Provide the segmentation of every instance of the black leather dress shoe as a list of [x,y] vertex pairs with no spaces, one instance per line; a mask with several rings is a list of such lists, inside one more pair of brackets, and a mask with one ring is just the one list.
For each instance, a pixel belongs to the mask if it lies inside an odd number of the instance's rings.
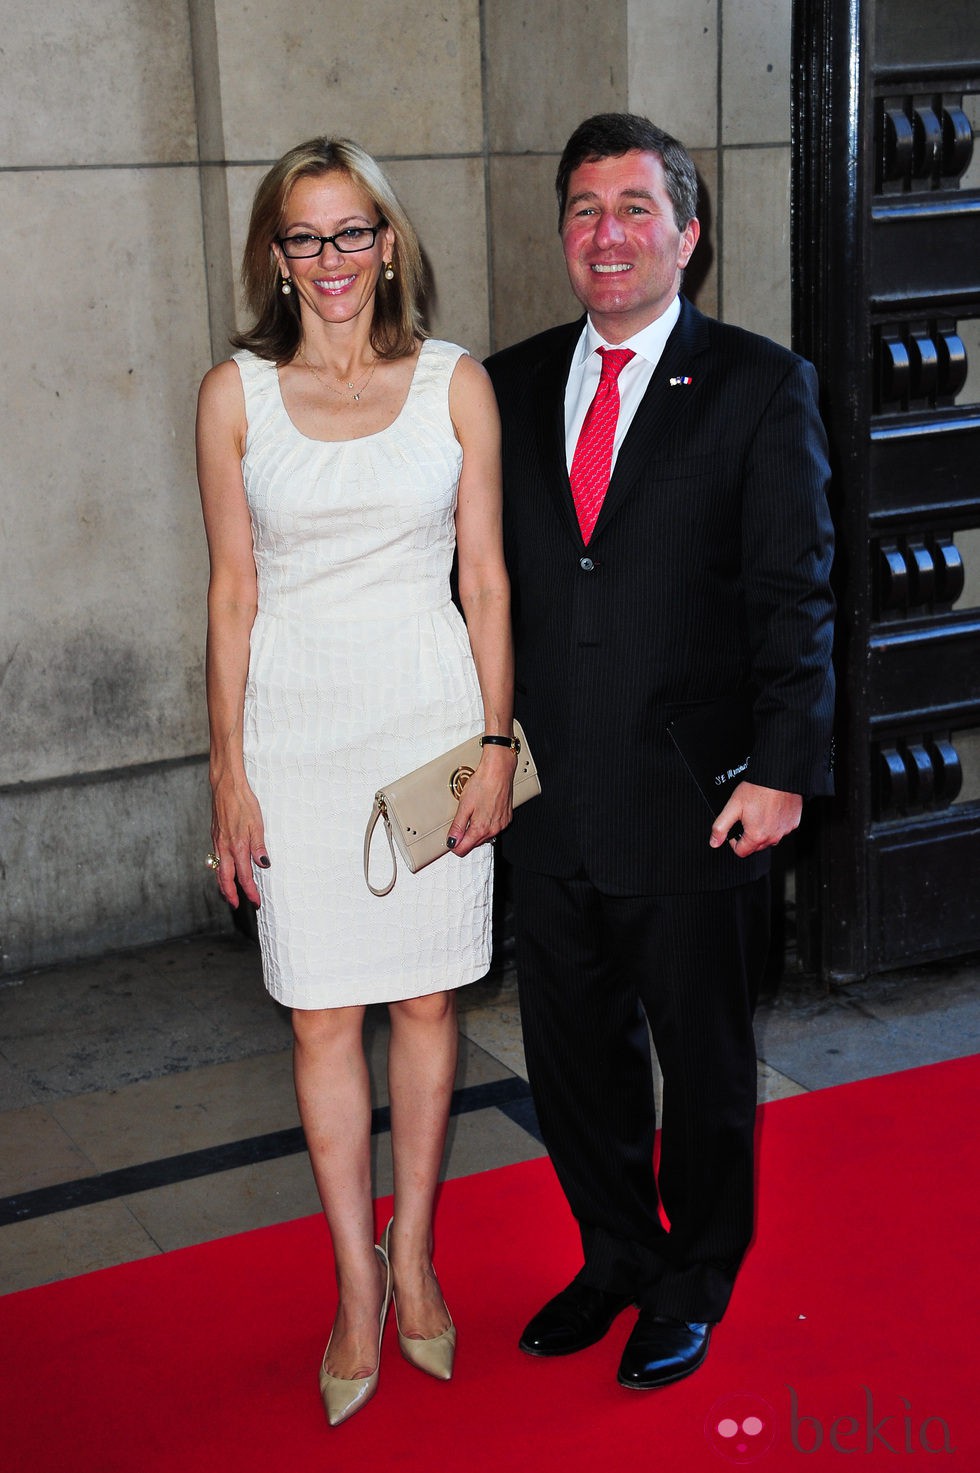
[[606,1334],[619,1313],[634,1301],[629,1298],[597,1289],[575,1280],[539,1310],[527,1325],[519,1341],[519,1348],[529,1354],[539,1356],[557,1356],[571,1354],[593,1345]]
[[653,1389],[669,1384],[690,1374],[700,1366],[707,1354],[711,1325],[703,1322],[687,1322],[642,1311],[625,1346],[617,1378],[620,1384],[631,1389]]

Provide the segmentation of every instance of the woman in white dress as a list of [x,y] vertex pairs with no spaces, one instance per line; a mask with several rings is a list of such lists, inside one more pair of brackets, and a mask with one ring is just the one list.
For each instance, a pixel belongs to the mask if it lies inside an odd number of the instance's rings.
[[[237,885],[257,907],[265,984],[292,1011],[296,1097],[336,1259],[339,1304],[319,1376],[329,1422],[343,1422],[376,1389],[385,1316],[393,1294],[402,1351],[414,1365],[444,1380],[451,1375],[456,1333],[432,1267],[432,1213],[457,1057],[454,989],[485,974],[489,960],[492,839],[510,820],[514,770],[509,589],[502,552],[498,414],[486,373],[460,347],[425,339],[418,310],[423,268],[416,234],[375,160],[348,140],[317,139],[289,151],[258,186],[245,252],[242,281],[257,324],[236,340],[240,352],[208,372],[201,387],[197,431],[199,475],[211,561],[207,670],[213,804],[211,863],[224,898],[237,905]],[[403,871],[390,895],[377,900],[364,884],[359,850],[375,790],[480,730],[491,737],[450,828],[450,855],[414,875]],[[391,1025],[388,1067],[396,1208],[381,1246],[375,1243],[370,1173],[371,1099],[361,1034],[365,1007],[386,1001]],[[449,576],[455,549],[465,626],[450,598]]]

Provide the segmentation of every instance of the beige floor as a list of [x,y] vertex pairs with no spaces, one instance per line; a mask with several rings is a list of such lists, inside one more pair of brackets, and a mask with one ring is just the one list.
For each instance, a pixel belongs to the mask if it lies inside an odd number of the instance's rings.
[[[301,1146],[291,1077],[289,1016],[263,992],[256,949],[237,933],[185,940],[0,982],[0,1293],[11,1291],[318,1211],[309,1165]],[[974,961],[874,982],[831,997],[804,979],[789,978],[759,1011],[760,1097],[768,1099],[980,1049],[980,1014]],[[486,980],[460,992],[461,1058],[444,1172],[450,1178],[543,1155],[527,1088],[513,969],[503,965]],[[376,1106],[385,1106],[386,1012],[370,1012],[366,1032]],[[382,1127],[374,1137],[376,1193],[391,1190],[390,1138]],[[105,1200],[85,1200],[91,1188]]]

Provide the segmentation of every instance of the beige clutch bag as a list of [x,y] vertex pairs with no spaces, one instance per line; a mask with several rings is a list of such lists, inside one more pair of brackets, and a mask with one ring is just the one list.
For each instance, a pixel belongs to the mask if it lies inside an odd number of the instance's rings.
[[[449,851],[446,846],[447,834],[466,783],[477,767],[483,753],[479,734],[412,772],[389,783],[376,793],[364,840],[364,879],[373,894],[380,897],[391,892],[397,877],[396,847],[408,869],[414,873]],[[523,730],[515,720],[514,732],[519,744],[518,763],[514,779],[513,804],[515,808],[540,792],[540,782]],[[383,821],[392,861],[391,880],[382,888],[375,887],[368,876],[371,840],[379,818]]]

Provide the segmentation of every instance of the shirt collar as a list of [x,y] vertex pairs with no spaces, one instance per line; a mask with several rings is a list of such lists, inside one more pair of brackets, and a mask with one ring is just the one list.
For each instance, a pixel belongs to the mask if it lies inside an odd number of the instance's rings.
[[640,357],[654,364],[658,362],[668,338],[679,318],[680,312],[680,297],[676,295],[669,307],[659,317],[632,336],[619,344],[608,344],[595,328],[589,317],[575,356],[577,366],[584,363],[592,353],[602,346],[628,348]]

